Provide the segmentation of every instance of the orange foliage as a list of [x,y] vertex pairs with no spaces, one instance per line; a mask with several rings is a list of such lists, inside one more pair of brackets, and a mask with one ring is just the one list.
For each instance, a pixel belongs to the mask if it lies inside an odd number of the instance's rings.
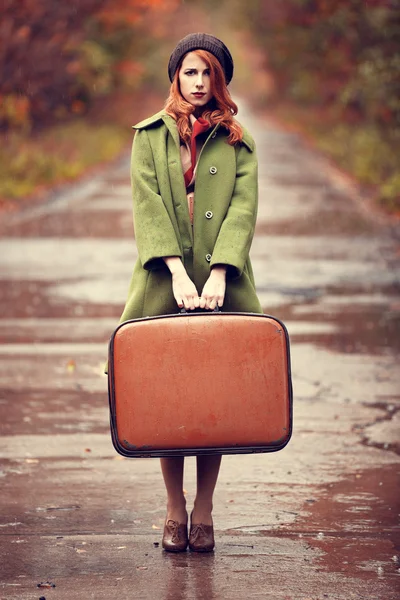
[[99,21],[109,30],[124,24],[133,26],[140,22],[144,15],[151,11],[157,10],[158,11],[167,12],[175,8],[179,4],[178,0],[106,0],[105,5],[98,11],[96,16]]
[[[57,3],[53,0],[3,0],[0,27],[0,129],[41,126],[66,117],[70,114],[83,114],[96,96],[112,93],[122,87],[136,85],[143,75],[142,59],[148,48],[148,44],[159,37],[159,14],[174,10],[180,4],[179,0],[72,0]],[[144,35],[147,41],[147,46],[137,43]]]

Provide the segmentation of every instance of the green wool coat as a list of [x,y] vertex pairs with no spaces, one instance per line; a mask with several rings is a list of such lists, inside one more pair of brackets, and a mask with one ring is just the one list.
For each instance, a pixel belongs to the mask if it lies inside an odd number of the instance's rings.
[[196,174],[193,228],[190,220],[180,153],[180,140],[175,120],[163,110],[134,126],[135,131],[131,159],[131,175],[135,237],[139,255],[133,270],[126,303],[120,321],[156,315],[175,313],[180,311],[173,296],[171,274],[162,257],[179,255],[200,294],[214,264],[228,265],[226,293],[222,311],[263,313],[257,296],[249,254],[255,227],[258,200],[257,159],[254,141],[246,129],[241,143],[233,147],[227,143],[228,131],[218,124],[209,131],[198,158]]
[[227,143],[227,130],[217,125],[208,134],[198,159],[196,175],[193,229],[190,221],[180,154],[180,140],[175,120],[164,112],[164,110],[134,126],[136,132],[132,149],[131,168],[134,226],[139,257],[134,267],[126,304],[120,322],[130,319],[180,311],[172,294],[171,274],[162,257],[180,256],[200,294],[214,264],[228,264],[226,293],[223,310],[229,311],[262,312],[256,293],[249,252],[254,233],[258,199],[257,159],[254,141],[245,129],[243,142],[235,148]]

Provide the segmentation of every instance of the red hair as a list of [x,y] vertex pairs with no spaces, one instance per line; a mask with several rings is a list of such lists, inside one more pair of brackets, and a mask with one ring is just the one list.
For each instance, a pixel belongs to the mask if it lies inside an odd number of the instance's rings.
[[[231,146],[241,141],[243,137],[243,131],[239,123],[233,117],[238,113],[238,107],[233,101],[227,88],[225,80],[225,75],[221,65],[216,57],[212,54],[205,50],[197,49],[192,52],[198,56],[205,62],[210,71],[210,81],[213,97],[209,103],[204,107],[204,111],[201,116],[213,126],[219,123],[229,131],[229,135],[227,141]],[[165,106],[166,112],[176,120],[177,125],[180,136],[183,140],[190,142],[191,132],[189,117],[194,111],[195,107],[184,99],[181,93],[179,83],[179,73],[184,56],[182,57],[175,74]]]

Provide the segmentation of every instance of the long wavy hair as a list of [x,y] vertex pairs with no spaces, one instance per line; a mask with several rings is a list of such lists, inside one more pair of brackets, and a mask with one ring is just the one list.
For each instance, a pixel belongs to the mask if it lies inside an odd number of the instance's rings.
[[[217,58],[212,54],[204,50],[199,49],[192,51],[205,62],[210,71],[210,83],[213,96],[209,103],[204,106],[204,111],[201,117],[209,122],[212,127],[219,123],[229,131],[227,141],[231,146],[241,141],[243,137],[243,131],[240,125],[234,118],[238,111],[238,107],[233,101],[227,88],[223,69]],[[190,142],[191,130],[189,116],[194,112],[195,107],[184,99],[180,91],[179,78],[179,73],[182,63],[184,57],[182,57],[175,74],[165,106],[166,112],[176,120],[177,125],[180,136],[184,141]]]

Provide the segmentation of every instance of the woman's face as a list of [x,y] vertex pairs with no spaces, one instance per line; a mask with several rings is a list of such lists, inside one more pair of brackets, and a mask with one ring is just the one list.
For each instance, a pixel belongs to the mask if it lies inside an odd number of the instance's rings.
[[211,99],[213,95],[211,91],[210,71],[205,62],[198,56],[195,53],[191,52],[184,57],[179,73],[179,81],[181,93],[185,100],[194,106],[199,109],[207,104]]

